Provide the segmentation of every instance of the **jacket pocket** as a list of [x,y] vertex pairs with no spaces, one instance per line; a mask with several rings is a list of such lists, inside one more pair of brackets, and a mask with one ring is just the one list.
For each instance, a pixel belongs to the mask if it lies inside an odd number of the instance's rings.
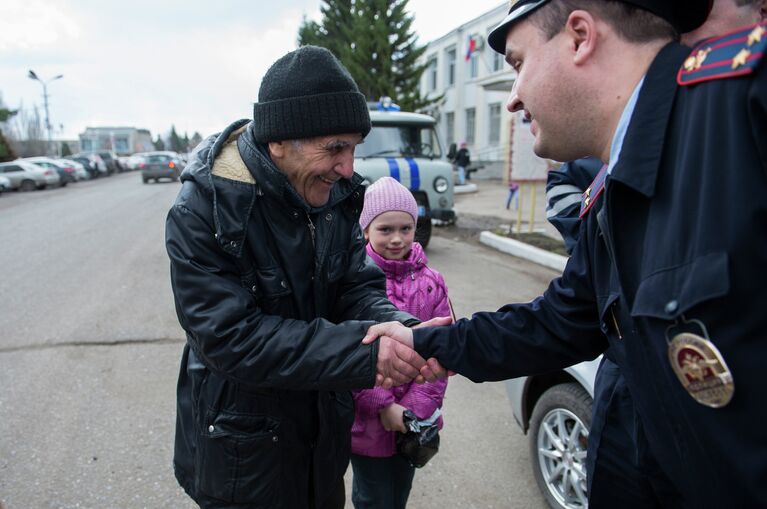
[[729,264],[727,252],[719,252],[701,256],[687,263],[657,271],[644,279],[638,287],[631,313],[635,317],[651,317],[666,320],[674,320],[686,313],[695,306],[707,301],[727,295],[730,289]]
[[282,303],[292,292],[291,288],[283,271],[277,266],[272,268],[258,269],[255,274],[255,285],[257,288],[258,300],[259,304],[266,313],[271,314],[282,314],[283,308]]
[[347,268],[348,262],[348,253],[345,251],[342,251],[329,255],[327,265],[327,274],[328,282],[332,283],[338,281],[344,274]]
[[263,415],[252,415],[223,412],[217,413],[209,412],[205,428],[201,430],[200,458],[198,474],[199,489],[202,493],[227,502],[253,504],[259,507],[269,507],[272,502],[281,498],[280,482],[281,466],[279,423],[276,419]]

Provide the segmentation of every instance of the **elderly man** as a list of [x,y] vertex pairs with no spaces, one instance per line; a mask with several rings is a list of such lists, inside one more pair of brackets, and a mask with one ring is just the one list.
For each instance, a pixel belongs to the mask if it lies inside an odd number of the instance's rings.
[[[581,236],[561,278],[555,279],[543,296],[527,304],[509,305],[494,313],[479,313],[452,326],[413,331],[391,323],[374,326],[365,341],[380,334],[397,338],[431,359],[422,372],[429,378],[450,369],[477,381],[494,380],[557,369],[595,356],[610,347],[635,404],[636,465],[651,489],[639,497],[616,478],[603,480],[602,495],[591,507],[714,506],[757,507],[767,499],[767,443],[753,424],[767,418],[762,395],[764,384],[760,359],[767,355],[767,318],[762,311],[764,279],[757,277],[767,262],[767,146],[763,142],[767,126],[767,72],[762,58],[767,42],[764,25],[744,27],[718,39],[708,39],[692,51],[672,41],[677,32],[691,32],[707,18],[710,3],[693,0],[523,0],[514,4],[504,22],[487,38],[492,48],[502,53],[519,74],[508,107],[529,117],[537,154],[561,161],[592,156],[609,163],[583,195]],[[382,373],[378,381],[390,383]]]
[[341,508],[345,501],[343,478],[350,456],[350,428],[355,414],[349,389],[373,386],[377,367],[399,380],[415,376],[424,361],[405,346],[385,338],[380,344],[363,345],[359,342],[374,321],[397,320],[411,326],[417,320],[397,310],[386,298],[384,275],[367,257],[358,221],[364,193],[360,176],[352,173],[354,150],[371,128],[366,101],[346,69],[325,49],[307,46],[285,55],[272,65],[263,78],[252,121],[240,120],[197,146],[181,178],[184,185],[167,217],[166,242],[171,264],[171,277],[178,318],[187,335],[177,387],[177,420],[174,464],[177,481],[202,508]]

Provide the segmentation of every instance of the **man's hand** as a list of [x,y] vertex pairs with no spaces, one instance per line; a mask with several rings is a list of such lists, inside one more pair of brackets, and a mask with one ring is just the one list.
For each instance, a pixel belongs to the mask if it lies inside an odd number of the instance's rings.
[[392,404],[382,409],[379,413],[380,420],[384,428],[388,431],[398,431],[405,434],[407,430],[404,424],[403,415],[406,408],[396,403],[392,403]]
[[[424,359],[408,346],[388,336],[381,336],[379,342],[377,365],[376,385],[388,388],[410,382],[417,377],[422,381],[420,370],[426,363]],[[412,345],[412,338],[410,344]]]

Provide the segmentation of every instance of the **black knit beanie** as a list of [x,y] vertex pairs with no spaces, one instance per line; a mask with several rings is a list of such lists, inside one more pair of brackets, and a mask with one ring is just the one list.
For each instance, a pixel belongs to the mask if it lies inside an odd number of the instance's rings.
[[266,73],[259,89],[258,102],[254,104],[254,132],[256,141],[263,143],[346,133],[360,133],[365,137],[371,129],[371,125],[366,100],[349,73],[329,50],[315,46],[304,46],[283,56],[272,65]]

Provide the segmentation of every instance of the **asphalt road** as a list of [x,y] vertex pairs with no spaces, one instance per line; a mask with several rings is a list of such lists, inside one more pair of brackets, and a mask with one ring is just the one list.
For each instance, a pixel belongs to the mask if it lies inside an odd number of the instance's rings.
[[[7,193],[0,197],[0,434],[0,501],[9,509],[46,508],[188,508],[197,507],[179,489],[172,474],[175,385],[183,334],[176,320],[164,247],[164,216],[180,186],[174,183],[142,185],[138,174],[123,174],[106,179],[74,184],[63,189],[29,193]],[[440,453],[416,475],[409,506],[414,509],[485,508],[545,508],[530,470],[526,438],[514,423],[503,383],[477,385],[457,376],[450,381],[444,408],[445,422]],[[438,229],[427,252],[432,266],[444,273],[457,314],[464,316],[514,301],[526,301],[540,293],[554,274],[547,269],[494,252],[447,229]]]

